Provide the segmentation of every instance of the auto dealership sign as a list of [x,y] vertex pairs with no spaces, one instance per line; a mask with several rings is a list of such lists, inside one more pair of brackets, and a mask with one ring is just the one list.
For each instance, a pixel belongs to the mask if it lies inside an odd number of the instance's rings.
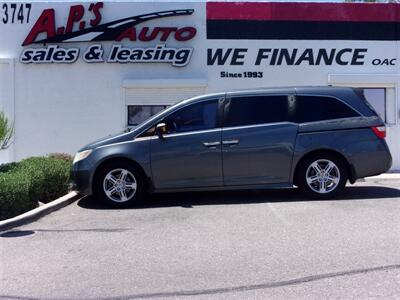
[[315,2],[309,3],[276,1],[270,2],[242,2],[222,1],[214,2],[208,1],[207,6],[207,37],[210,47],[207,48],[207,66],[213,70],[213,75],[219,78],[268,78],[273,81],[277,71],[303,72],[317,70],[328,72],[342,72],[347,69],[356,72],[368,69],[383,73],[395,70],[397,62],[395,46],[400,37],[396,25],[400,21],[398,5],[392,4],[384,6],[377,4],[367,4]]
[[[74,63],[81,57],[86,63],[169,63],[177,67],[186,66],[190,61],[193,51],[193,47],[168,47],[166,43],[171,40],[178,42],[184,42],[192,40],[196,35],[197,31],[195,27],[189,26],[178,27],[174,26],[160,26],[150,27],[142,25],[151,20],[156,20],[166,18],[193,15],[194,9],[186,9],[159,11],[138,15],[130,16],[102,24],[103,2],[91,3],[86,9],[83,5],[71,5],[65,26],[56,26],[55,9],[44,9],[21,45],[27,46],[20,55],[20,62],[25,64],[34,63]],[[122,45],[122,41],[137,42],[154,42],[151,47],[128,47]],[[80,47],[65,47],[58,44],[63,43],[77,43],[85,42],[92,43],[81,51]],[[101,42],[115,42],[107,52]],[[84,20],[85,14],[90,14],[90,20]],[[45,47],[31,47],[35,44],[41,44]],[[73,31],[74,26],[78,26],[78,30]],[[142,27],[138,27],[139,23]]]
[[[362,68],[378,69],[386,71],[396,68],[396,51],[383,51],[382,43],[395,43],[400,39],[396,25],[400,20],[393,5],[388,5],[386,11],[377,5],[340,3],[310,3],[206,1],[182,10],[182,2],[165,5],[156,5],[164,9],[154,10],[154,5],[147,2],[145,6],[139,2],[103,2],[55,5],[56,8],[41,8],[37,17],[22,42],[23,50],[20,54],[20,62],[25,64],[62,63],[73,63],[79,60],[88,63],[163,63],[178,67],[187,66],[191,60],[196,42],[196,59],[191,65],[206,65],[212,74],[219,73],[221,78],[234,77],[261,78],[260,74],[274,68],[303,70],[308,67],[350,68],[354,70]],[[4,4],[10,11],[5,10],[3,20],[10,20],[12,4]],[[25,6],[36,8],[37,4],[26,3]],[[188,16],[194,23],[186,24]],[[206,5],[205,15],[200,7]],[[194,6],[198,12],[194,17]],[[19,19],[19,9],[15,14]]]

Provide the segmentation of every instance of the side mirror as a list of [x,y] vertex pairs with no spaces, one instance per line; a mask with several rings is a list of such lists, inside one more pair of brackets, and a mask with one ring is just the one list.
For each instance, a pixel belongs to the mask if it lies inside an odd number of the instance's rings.
[[156,134],[157,134],[159,138],[163,138],[163,135],[167,133],[167,128],[165,123],[160,123],[156,125]]

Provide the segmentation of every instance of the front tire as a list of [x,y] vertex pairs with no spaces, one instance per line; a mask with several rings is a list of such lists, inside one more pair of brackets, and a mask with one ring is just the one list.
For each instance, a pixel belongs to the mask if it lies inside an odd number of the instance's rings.
[[330,154],[319,154],[317,153],[305,159],[300,163],[297,178],[298,185],[303,193],[314,198],[321,199],[330,199],[342,192],[345,187],[348,177],[347,167],[345,162],[338,156]]
[[134,164],[127,162],[112,162],[103,167],[95,177],[94,190],[95,197],[99,199],[106,204],[113,207],[122,208],[130,207],[134,205],[138,204],[142,201],[145,189],[144,180],[142,175],[138,168]]

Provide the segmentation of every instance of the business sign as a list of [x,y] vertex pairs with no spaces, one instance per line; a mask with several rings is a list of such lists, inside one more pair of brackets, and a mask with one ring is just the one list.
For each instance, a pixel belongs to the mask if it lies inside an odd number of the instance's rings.
[[[184,42],[192,40],[196,35],[197,31],[195,27],[189,26],[180,27],[172,26],[157,26],[153,27],[143,26],[146,22],[158,19],[193,15],[194,9],[186,9],[159,11],[122,18],[106,23],[102,23],[103,2],[91,3],[86,9],[83,5],[76,5],[70,6],[66,24],[62,26],[56,26],[55,10],[51,8],[43,10],[41,14],[22,43],[25,48],[20,57],[20,62],[25,64],[34,63],[75,63],[82,54],[83,61],[90,63],[169,63],[174,66],[179,67],[186,66],[190,61],[193,51],[193,47],[168,47],[166,43],[170,40]],[[122,45],[121,41],[138,42],[154,42],[151,47],[127,47]],[[89,46],[81,52],[81,48],[60,46],[59,44],[89,42]],[[114,42],[110,50],[106,52],[101,42]],[[84,20],[85,13],[90,14],[90,20]],[[36,44],[40,44],[44,47],[31,47]],[[78,31],[72,30],[77,25]]]
[[223,78],[262,78],[267,70],[275,69],[283,67],[287,70],[309,70],[314,67],[328,67],[338,69],[342,67],[349,68],[371,67],[385,70],[396,66],[396,53],[380,45],[395,44],[400,38],[398,27],[400,23],[400,5],[394,4],[349,3],[251,2],[207,2],[207,39],[212,43],[212,47],[207,47],[207,65],[215,70],[220,70],[218,77]]

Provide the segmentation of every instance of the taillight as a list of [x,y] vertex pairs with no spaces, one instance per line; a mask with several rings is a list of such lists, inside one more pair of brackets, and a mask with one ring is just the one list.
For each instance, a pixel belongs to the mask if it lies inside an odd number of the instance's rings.
[[386,137],[386,127],[384,126],[379,126],[375,127],[371,127],[372,130],[378,138],[385,139]]

